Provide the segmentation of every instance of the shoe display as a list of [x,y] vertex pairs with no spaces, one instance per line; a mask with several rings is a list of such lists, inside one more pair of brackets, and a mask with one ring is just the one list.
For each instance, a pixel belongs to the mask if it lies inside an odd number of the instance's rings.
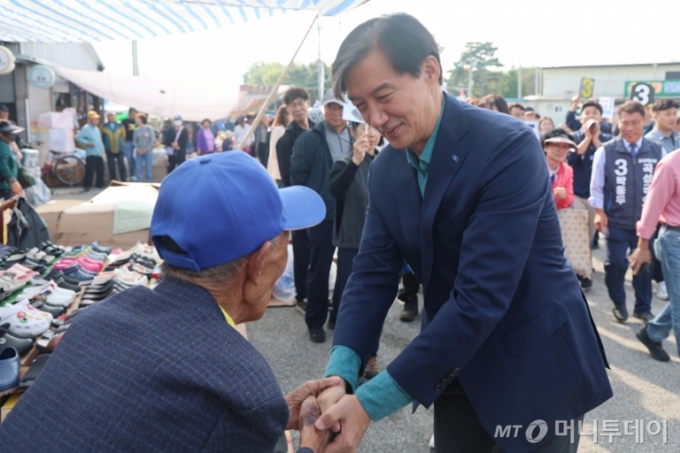
[[5,347],[0,352],[0,395],[4,395],[9,393],[16,389],[19,385],[20,379],[20,359],[19,354],[15,348],[11,347]]
[[649,336],[647,330],[647,326],[646,326],[636,334],[636,337],[646,346],[649,351],[650,355],[655,359],[659,361],[666,362],[670,362],[670,357],[666,351],[662,348],[662,343],[652,340]]
[[665,281],[661,281],[663,282],[659,282],[657,287],[656,296],[659,299],[664,300],[668,300],[669,298],[667,287]]
[[25,289],[18,297],[19,298],[33,299],[40,298],[50,305],[60,307],[67,307],[72,304],[76,297],[76,292],[58,287],[57,285],[52,282],[42,286],[36,286]]

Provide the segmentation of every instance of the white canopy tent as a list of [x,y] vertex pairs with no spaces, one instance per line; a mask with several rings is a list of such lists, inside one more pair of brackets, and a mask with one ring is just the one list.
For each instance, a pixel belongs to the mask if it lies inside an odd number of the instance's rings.
[[[27,42],[91,42],[111,40],[134,40],[142,38],[166,36],[196,31],[214,29],[297,11],[314,11],[319,16],[334,16],[364,4],[370,0],[99,0],[95,2],[79,0],[22,0],[0,1],[0,41]],[[186,120],[199,121],[204,118],[218,119],[227,116],[239,101],[239,86],[230,88],[214,83],[201,83],[154,79],[54,67],[57,74],[97,96],[125,105],[135,106],[141,111],[167,117],[179,114]],[[278,82],[270,98],[278,91]]]
[[174,35],[189,32],[214,29],[297,11],[312,11],[323,16],[335,16],[365,3],[369,0],[100,0],[94,1],[72,0],[2,0],[0,4],[0,41],[21,42],[91,42],[113,40],[127,40]]
[[126,106],[133,106],[139,111],[163,117],[171,118],[178,113],[187,121],[200,121],[205,118],[217,119],[226,117],[236,105],[239,99],[239,87],[227,87],[218,83],[201,83],[182,81],[174,81],[80,70],[61,67],[55,67],[55,72],[62,77],[98,96]]

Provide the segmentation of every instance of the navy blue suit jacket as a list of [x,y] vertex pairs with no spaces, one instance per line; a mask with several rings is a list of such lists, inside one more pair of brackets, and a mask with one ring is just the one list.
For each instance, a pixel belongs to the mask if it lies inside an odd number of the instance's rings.
[[269,365],[256,349],[234,329],[228,326],[214,298],[202,288],[173,278],[167,278],[152,291],[141,287],[132,288],[94,305],[78,315],[35,382],[0,426],[0,450],[10,452],[186,452],[271,453],[288,422],[288,407]]
[[369,187],[370,199],[360,250],[344,293],[333,343],[349,347],[361,354],[364,365],[379,334],[388,310],[394,300],[399,273],[405,259],[424,286],[425,306],[422,331],[387,368],[394,380],[419,403],[429,407],[454,378],[458,377],[483,425],[493,437],[497,425],[524,425],[519,436],[496,439],[509,452],[525,452],[543,445],[528,443],[523,431],[536,419],[546,420],[549,430],[544,442],[554,437],[555,421],[576,418],[613,396],[605,368],[607,359],[574,272],[564,257],[559,222],[551,191],[544,154],[532,131],[510,116],[464,104],[446,94],[445,109],[432,156],[424,197],[420,194],[415,170],[409,164],[404,151],[387,146],[371,165]]

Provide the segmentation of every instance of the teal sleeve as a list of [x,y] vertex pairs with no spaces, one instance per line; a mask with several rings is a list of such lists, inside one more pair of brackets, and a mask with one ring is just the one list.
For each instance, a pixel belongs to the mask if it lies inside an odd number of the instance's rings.
[[361,386],[356,391],[357,399],[373,422],[384,418],[403,407],[413,402],[413,398],[401,388],[391,376],[387,370],[384,370],[375,377]]
[[346,346],[334,346],[331,351],[329,361],[325,372],[324,377],[333,376],[338,376],[342,378],[351,386],[352,390],[356,390],[362,361],[360,355],[352,349]]
[[372,420],[376,422],[412,402],[413,398],[396,383],[387,370],[382,371],[374,378],[357,389],[358,379],[362,361],[360,355],[352,349],[346,346],[336,346],[332,348],[324,377],[333,376],[341,377],[355,390],[359,402]]

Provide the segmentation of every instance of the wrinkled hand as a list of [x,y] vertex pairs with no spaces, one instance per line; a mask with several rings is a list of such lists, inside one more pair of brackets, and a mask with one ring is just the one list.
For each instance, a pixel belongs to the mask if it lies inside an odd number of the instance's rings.
[[311,449],[316,453],[320,453],[327,444],[332,434],[329,430],[320,431],[316,428],[315,423],[321,415],[321,410],[314,396],[309,396],[302,404],[300,410],[299,424],[300,432],[300,448],[306,447]]
[[649,247],[645,248],[638,247],[628,258],[634,275],[637,275],[641,268],[644,263],[652,264],[652,259],[651,253]]
[[323,453],[351,453],[355,452],[362,439],[363,436],[370,423],[370,418],[361,405],[355,395],[345,395],[335,404],[323,412],[321,416],[316,423],[316,427],[321,430],[325,430],[340,422],[341,429],[333,441],[324,448]]
[[311,381],[305,383],[286,396],[285,398],[289,408],[290,417],[286,429],[299,430],[300,408],[304,401],[310,396],[314,396],[315,397],[325,390],[341,384],[342,380],[340,377],[335,376],[327,378]]

